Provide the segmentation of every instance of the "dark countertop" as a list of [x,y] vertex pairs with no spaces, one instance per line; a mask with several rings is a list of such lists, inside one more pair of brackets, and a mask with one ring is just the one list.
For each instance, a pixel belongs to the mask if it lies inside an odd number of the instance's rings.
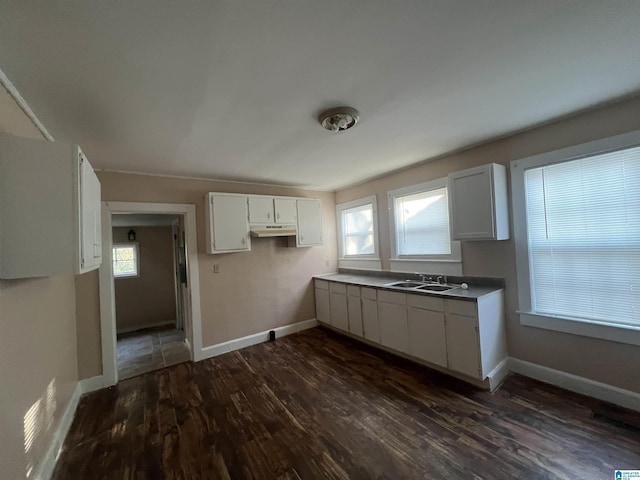
[[[436,292],[403,288],[385,286],[385,284],[404,280],[404,278],[398,278],[397,273],[393,276],[385,275],[384,271],[377,275],[367,274],[339,273],[316,275],[312,277],[316,279],[355,285],[380,289],[411,294],[423,295],[454,299],[466,300],[470,300],[474,301],[483,296],[502,290],[502,287],[496,286],[475,286],[471,283],[467,289],[458,288],[443,292]],[[408,279],[412,275],[407,275]]]

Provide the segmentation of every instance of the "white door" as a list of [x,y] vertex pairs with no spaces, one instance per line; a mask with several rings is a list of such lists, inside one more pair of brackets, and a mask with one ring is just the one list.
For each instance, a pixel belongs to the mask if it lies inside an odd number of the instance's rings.
[[246,250],[250,250],[250,242],[248,228],[248,221],[247,202],[246,197],[242,196],[212,195],[212,206],[213,246],[216,251],[233,250],[233,251]]
[[320,200],[316,199],[298,199],[297,204],[298,244],[298,246],[311,246],[323,244],[322,221],[322,214]]
[[349,332],[362,338],[363,334],[362,309],[361,304],[361,298],[358,296],[347,295],[348,316],[349,328]]
[[444,313],[414,307],[410,307],[408,311],[409,343],[409,353],[414,356],[432,363],[445,367],[447,366],[447,357]]
[[476,329],[477,319],[453,314],[447,312],[445,321],[446,327],[446,338],[448,361],[448,368],[455,371],[476,378],[482,379],[479,346],[478,333]]
[[378,311],[380,334],[380,343],[399,352],[409,353],[408,327],[407,318],[407,309],[406,305],[395,304],[384,302],[378,302]]
[[365,339],[378,343],[380,342],[378,311],[378,305],[375,299],[366,298],[362,297],[362,311],[363,333]]
[[248,196],[249,222],[253,224],[269,224],[274,222],[274,210],[273,197],[257,196],[256,197]]
[[344,331],[349,331],[347,304],[346,295],[340,293],[330,292],[330,299],[331,324],[335,327]]
[[317,288],[315,288],[316,315],[316,319],[320,322],[327,324],[330,324],[330,306],[329,291]]
[[295,225],[297,220],[297,208],[295,199],[288,199],[274,198],[275,216],[275,223],[280,224]]

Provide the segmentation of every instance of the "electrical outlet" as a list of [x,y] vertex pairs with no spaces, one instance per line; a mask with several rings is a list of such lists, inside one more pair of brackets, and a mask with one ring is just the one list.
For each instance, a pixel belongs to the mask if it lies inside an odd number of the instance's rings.
[[220,273],[220,265],[218,264],[214,264],[213,267],[213,273],[216,274]]

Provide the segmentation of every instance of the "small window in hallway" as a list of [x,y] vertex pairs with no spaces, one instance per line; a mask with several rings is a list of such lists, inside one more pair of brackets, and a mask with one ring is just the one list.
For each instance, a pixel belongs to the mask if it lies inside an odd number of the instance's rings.
[[139,274],[139,267],[138,244],[134,242],[130,242],[128,243],[119,243],[113,245],[113,273],[115,278],[128,277],[137,277]]

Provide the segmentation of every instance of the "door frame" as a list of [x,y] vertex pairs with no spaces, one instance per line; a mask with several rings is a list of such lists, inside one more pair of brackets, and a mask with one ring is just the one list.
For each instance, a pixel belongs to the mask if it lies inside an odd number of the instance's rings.
[[173,204],[130,202],[109,202],[102,202],[102,236],[103,260],[99,269],[100,313],[103,378],[105,386],[115,385],[118,380],[116,347],[117,343],[115,313],[115,291],[113,275],[112,254],[113,237],[112,232],[112,215],[133,213],[140,214],[165,214],[180,215],[184,218],[185,241],[187,252],[187,265],[189,290],[190,316],[184,315],[185,336],[190,348],[191,361],[198,361],[202,359],[202,337],[197,238],[195,205],[189,204]]

